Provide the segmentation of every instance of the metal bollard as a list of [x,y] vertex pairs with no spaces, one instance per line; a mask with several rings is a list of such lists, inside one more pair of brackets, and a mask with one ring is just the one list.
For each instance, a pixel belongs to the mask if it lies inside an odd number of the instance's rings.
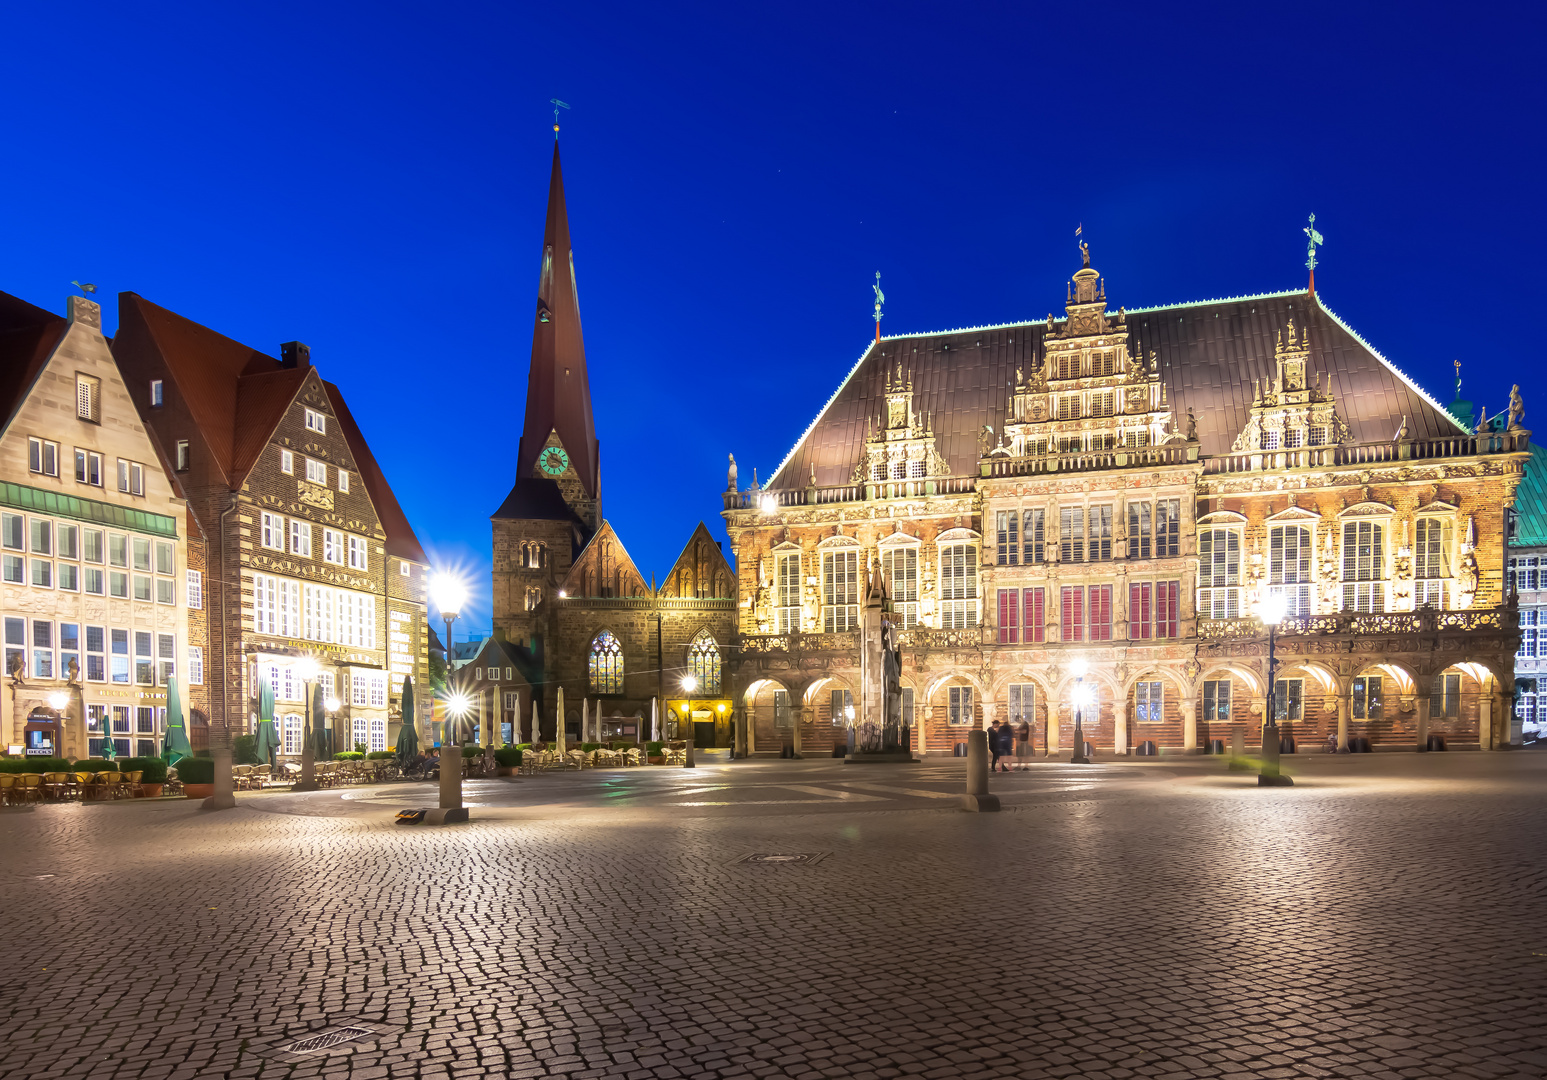
[[989,758],[986,731],[974,730],[968,733],[967,774],[966,791],[962,798],[963,809],[974,812],[1000,811],[999,799],[988,791]]

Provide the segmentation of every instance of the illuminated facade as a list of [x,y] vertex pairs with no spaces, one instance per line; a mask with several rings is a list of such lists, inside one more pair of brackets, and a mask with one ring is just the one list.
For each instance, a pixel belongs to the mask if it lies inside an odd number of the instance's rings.
[[1039,753],[1068,752],[1072,737],[1073,661],[1086,660],[1097,705],[1084,714],[1085,735],[1101,753],[1201,752],[1239,732],[1255,745],[1267,702],[1266,634],[1255,613],[1266,594],[1283,594],[1290,614],[1278,631],[1276,713],[1300,751],[1340,746],[1483,746],[1508,742],[1518,614],[1504,574],[1507,525],[1530,439],[1518,412],[1473,432],[1387,362],[1307,290],[1136,311],[1109,310],[1105,282],[1086,257],[1068,285],[1063,317],[944,333],[883,338],[870,347],[765,487],[726,491],[724,514],[739,570],[739,651],[728,690],[749,713],[755,752],[793,745],[806,757],[844,741],[843,711],[858,691],[857,615],[868,576],[882,576],[903,635],[904,709],[916,751],[958,753],[969,729],[998,718],[1031,723]]

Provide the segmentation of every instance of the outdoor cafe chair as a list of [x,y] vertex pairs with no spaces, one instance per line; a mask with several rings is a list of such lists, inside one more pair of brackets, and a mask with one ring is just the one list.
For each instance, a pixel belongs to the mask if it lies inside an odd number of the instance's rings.
[[43,774],[42,785],[44,797],[50,799],[68,799],[73,792],[73,774],[66,772],[52,772]]
[[16,776],[15,793],[19,802],[36,802],[41,800],[42,794],[42,774],[36,773],[23,773]]
[[83,797],[91,799],[111,798],[111,788],[107,779],[110,774],[103,772],[93,772],[85,775],[89,778],[84,782]]
[[643,756],[639,748],[635,747],[629,747],[623,754],[625,764],[632,766],[636,766],[642,764],[643,760]]
[[0,775],[0,804],[10,804],[13,800],[13,796],[16,786],[16,774],[4,773]]
[[124,798],[134,798],[138,796],[141,779],[144,771],[133,771],[121,774],[121,779],[117,789]]
[[115,799],[120,797],[122,793],[123,773],[115,771],[97,774],[99,782],[103,787],[105,797],[109,799]]
[[163,788],[163,793],[169,795],[179,795],[183,793],[183,785],[176,768],[169,768]]

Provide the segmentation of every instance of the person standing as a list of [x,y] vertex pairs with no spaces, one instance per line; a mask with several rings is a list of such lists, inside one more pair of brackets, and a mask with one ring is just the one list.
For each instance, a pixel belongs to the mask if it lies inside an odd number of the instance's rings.
[[1015,756],[1017,768],[1023,771],[1027,770],[1033,753],[1033,741],[1032,729],[1029,721],[1023,719],[1015,731]]
[[1003,730],[999,719],[994,719],[987,733],[987,742],[991,757],[990,773],[1000,768],[1000,759],[1003,749]]

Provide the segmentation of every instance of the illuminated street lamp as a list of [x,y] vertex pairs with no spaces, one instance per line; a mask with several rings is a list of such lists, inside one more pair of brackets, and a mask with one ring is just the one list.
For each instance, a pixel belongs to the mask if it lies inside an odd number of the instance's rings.
[[1281,742],[1276,713],[1276,673],[1277,661],[1275,655],[1276,628],[1286,614],[1286,597],[1281,593],[1269,592],[1259,605],[1259,617],[1268,630],[1267,695],[1267,714],[1262,729],[1262,764],[1259,776],[1259,786],[1293,786],[1292,778],[1282,775],[1280,763]]
[[693,700],[692,696],[698,688],[699,683],[695,675],[689,674],[683,678],[681,685],[685,693],[689,694],[687,712],[687,734],[684,767],[689,768],[695,768],[695,746],[693,716]]
[[1090,689],[1084,685],[1084,677],[1088,670],[1088,664],[1084,659],[1074,661],[1071,667],[1076,679],[1073,694],[1075,709],[1075,722],[1073,754],[1071,760],[1071,764],[1088,764],[1092,761],[1086,754],[1082,720],[1083,707],[1092,700]]
[[847,730],[846,735],[847,751],[851,758],[855,751],[855,718],[856,714],[854,705],[850,704],[844,707],[844,715]]
[[458,689],[452,640],[452,625],[466,600],[466,588],[456,577],[444,572],[437,575],[431,585],[431,597],[446,624],[447,692],[445,697],[446,719],[442,734],[440,757],[439,812],[435,817],[435,824],[467,820],[467,813],[462,804],[462,760],[459,721],[466,713],[470,704],[467,695]]

